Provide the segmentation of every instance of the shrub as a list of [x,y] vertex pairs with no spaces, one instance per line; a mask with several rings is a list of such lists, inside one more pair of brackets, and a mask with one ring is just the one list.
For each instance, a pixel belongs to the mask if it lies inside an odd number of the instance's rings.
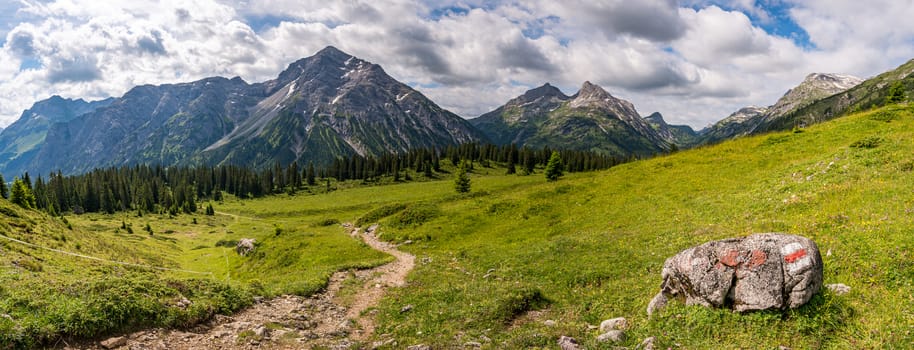
[[850,147],[855,148],[859,148],[870,149],[878,147],[883,141],[882,137],[874,136],[870,136],[856,141],[851,144]]
[[340,223],[341,222],[337,219],[331,218],[328,218],[317,221],[315,224],[317,226],[323,227],[335,225]]
[[215,243],[215,247],[222,247],[233,248],[237,246],[238,242],[238,240],[227,240],[223,239]]

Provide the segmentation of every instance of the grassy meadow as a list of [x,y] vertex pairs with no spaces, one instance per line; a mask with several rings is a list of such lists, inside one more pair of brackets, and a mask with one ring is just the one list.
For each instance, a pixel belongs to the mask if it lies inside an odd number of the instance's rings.
[[[62,336],[94,337],[126,329],[156,325],[180,326],[246,306],[254,295],[310,294],[320,290],[334,271],[380,265],[392,259],[349,237],[339,223],[380,224],[383,239],[405,244],[399,248],[417,255],[417,265],[404,288],[392,289],[377,308],[377,334],[396,338],[401,346],[423,343],[439,349],[478,341],[485,348],[554,348],[559,335],[573,336],[588,349],[613,348],[595,341],[598,331],[590,328],[605,319],[624,316],[631,322],[625,346],[633,347],[653,335],[659,348],[776,348],[784,345],[795,349],[910,348],[914,340],[914,108],[895,106],[843,118],[805,129],[741,139],[623,165],[601,172],[569,174],[555,182],[546,182],[541,172],[530,176],[500,175],[505,170],[476,167],[470,194],[457,195],[449,179],[379,186],[341,186],[335,191],[213,203],[217,215],[93,214],[52,218],[0,202],[0,227],[7,236],[39,245],[111,260],[200,272],[158,270],[94,261],[0,239],[0,315],[0,342],[20,347],[40,342],[53,343]],[[673,304],[649,319],[644,308],[659,288],[663,260],[688,247],[711,240],[772,231],[800,234],[815,239],[824,255],[825,283],[845,283],[854,289],[842,297],[825,291],[797,310],[742,313]],[[242,258],[233,251],[235,240],[254,237],[259,244],[255,253]],[[174,306],[182,297],[194,302],[189,308]]]

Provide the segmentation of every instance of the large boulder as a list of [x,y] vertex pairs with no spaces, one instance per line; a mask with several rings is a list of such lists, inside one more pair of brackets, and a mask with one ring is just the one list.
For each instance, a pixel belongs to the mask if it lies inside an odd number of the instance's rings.
[[753,234],[747,237],[709,242],[695,247],[689,248],[666,260],[663,268],[661,290],[648,305],[648,314],[664,306],[669,298],[683,298],[688,305],[696,304],[712,307],[731,308],[737,311],[795,308],[805,304],[823,285],[823,264],[818,247],[812,240],[800,236],[775,233]]

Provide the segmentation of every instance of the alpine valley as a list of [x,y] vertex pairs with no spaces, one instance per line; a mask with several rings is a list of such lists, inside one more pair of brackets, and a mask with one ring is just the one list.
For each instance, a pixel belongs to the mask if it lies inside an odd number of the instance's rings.
[[[571,96],[547,82],[472,120],[457,116],[387,74],[379,66],[329,47],[293,63],[273,80],[256,83],[220,76],[182,84],[134,87],[121,97],[92,102],[54,97],[36,103],[0,134],[0,171],[12,185],[0,184],[0,240],[0,349],[696,349],[872,349],[910,348],[914,341],[914,257],[911,236],[914,224],[914,61],[867,80],[836,74],[812,74],[768,107],[745,107],[704,130],[669,124],[659,112],[642,116],[634,105],[587,81]],[[787,275],[762,273],[761,265],[789,269],[813,258],[819,263],[822,284],[804,305],[742,313],[671,295],[665,308],[653,309],[672,283],[686,287],[712,285],[726,305],[735,301],[737,274],[782,286]],[[785,232],[813,239],[819,248],[791,253],[718,249],[716,260],[698,257],[678,265],[710,279],[669,279],[671,258],[702,244],[762,232]],[[335,164],[337,173],[299,165]]]

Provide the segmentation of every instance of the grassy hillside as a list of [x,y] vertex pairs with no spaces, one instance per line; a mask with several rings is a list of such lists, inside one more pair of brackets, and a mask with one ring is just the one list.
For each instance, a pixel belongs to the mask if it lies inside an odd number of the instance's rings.
[[[249,305],[255,295],[271,296],[279,293],[312,294],[325,286],[330,274],[339,270],[379,265],[389,258],[344,235],[338,224],[318,210],[307,216],[268,221],[250,217],[222,214],[214,216],[186,215],[175,217],[131,214],[70,216],[55,218],[19,208],[0,198],[0,231],[5,238],[0,238],[0,348],[30,348],[41,344],[52,345],[69,338],[91,338],[153,326],[185,327],[207,319],[218,313],[226,314]],[[243,258],[234,252],[235,243],[242,238],[255,238],[259,244],[254,254]],[[231,201],[223,205],[243,208],[245,202]],[[191,305],[181,305],[185,298]],[[148,223],[152,233],[144,229]]]
[[[421,240],[407,248],[424,261],[411,276],[410,286],[386,298],[380,309],[380,333],[392,333],[404,344],[425,343],[440,347],[478,340],[495,348],[509,347],[552,346],[560,335],[574,335],[589,348],[601,347],[593,341],[597,331],[587,329],[605,319],[625,315],[633,325],[626,345],[636,345],[647,336],[656,336],[662,348],[678,344],[688,348],[715,348],[723,344],[735,348],[882,348],[914,343],[914,297],[910,290],[914,277],[914,256],[910,254],[914,190],[914,110],[893,107],[842,119],[798,132],[754,137],[626,165],[596,174],[579,174],[554,183],[530,183],[499,191],[480,186],[485,194],[461,199],[447,198],[422,201],[428,220],[404,224],[405,211],[382,220],[384,234],[391,238]],[[854,290],[841,297],[824,291],[799,310],[738,314],[677,304],[648,320],[644,310],[659,286],[663,260],[688,247],[710,240],[778,230],[805,235],[816,240],[825,254],[825,283],[846,283]],[[393,196],[389,200],[411,206],[415,203]],[[542,325],[546,319],[556,320],[556,328]],[[415,305],[409,313],[399,312],[407,304]]]
[[[733,348],[892,348],[914,343],[911,327],[914,322],[914,257],[911,253],[914,214],[914,108],[894,106],[836,120],[796,132],[749,137],[658,158],[621,165],[604,172],[571,174],[551,184],[541,176],[480,175],[492,169],[477,168],[470,195],[455,195],[452,181],[432,181],[382,186],[345,188],[328,193],[215,203],[217,216],[139,217],[133,214],[66,216],[72,230],[61,220],[14,208],[0,199],[0,227],[8,236],[67,251],[116,260],[212,273],[204,275],[121,266],[30,248],[4,239],[0,245],[0,314],[0,334],[5,342],[54,341],[57,334],[94,336],[128,327],[183,324],[246,305],[253,294],[312,293],[336,270],[377,265],[391,259],[346,236],[338,222],[381,223],[383,239],[411,243],[400,247],[417,255],[417,265],[405,288],[395,289],[378,305],[378,334],[390,334],[401,346],[424,343],[440,349],[475,341],[487,348],[553,347],[559,335],[572,335],[590,349],[610,346],[594,342],[598,331],[587,328],[611,317],[626,316],[632,325],[625,346],[635,346],[648,336],[656,336],[659,347],[716,348],[723,344]],[[824,255],[825,283],[846,283],[854,291],[841,297],[825,291],[801,309],[743,314],[675,304],[649,319],[644,312],[649,300],[659,289],[662,262],[682,249],[710,240],[778,230],[805,235],[817,241]],[[256,238],[260,243],[255,254],[240,258],[229,245],[240,238]],[[194,303],[186,310],[175,305],[184,296]]]

